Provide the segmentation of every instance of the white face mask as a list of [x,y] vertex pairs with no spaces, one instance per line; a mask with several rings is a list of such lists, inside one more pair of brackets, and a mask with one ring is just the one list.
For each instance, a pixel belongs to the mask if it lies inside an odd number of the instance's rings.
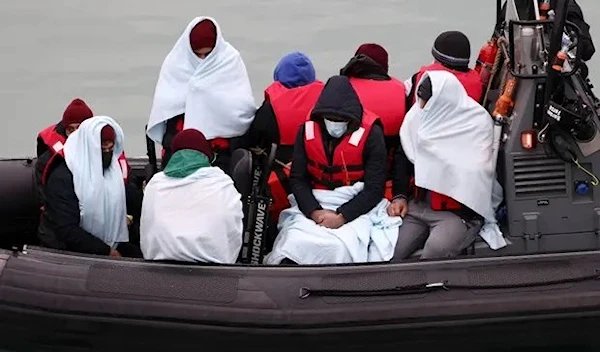
[[348,128],[348,122],[337,122],[331,121],[327,119],[324,119],[325,126],[329,135],[335,138],[339,138],[345,134]]

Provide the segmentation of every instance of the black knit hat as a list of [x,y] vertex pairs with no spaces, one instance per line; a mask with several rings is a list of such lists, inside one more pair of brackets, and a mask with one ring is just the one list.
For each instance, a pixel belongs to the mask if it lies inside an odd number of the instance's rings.
[[432,54],[434,58],[445,66],[451,68],[467,68],[469,64],[471,51],[470,48],[470,43],[467,37],[461,31],[448,31],[440,34],[435,41],[432,50]]

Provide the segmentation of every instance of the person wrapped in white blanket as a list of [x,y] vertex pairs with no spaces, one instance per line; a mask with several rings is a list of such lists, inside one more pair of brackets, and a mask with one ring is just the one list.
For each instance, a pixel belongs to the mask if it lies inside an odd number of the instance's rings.
[[235,263],[241,248],[243,227],[242,222],[243,215],[241,197],[234,185],[233,180],[219,168],[211,165],[214,161],[215,155],[209,143],[200,131],[193,129],[186,129],[176,135],[171,146],[174,153],[163,171],[156,174],[146,186],[143,202],[140,229],[140,242],[143,255],[146,260],[169,260],[190,262]]
[[128,244],[129,238],[126,208],[126,196],[122,173],[118,159],[123,150],[123,133],[119,125],[112,118],[104,116],[96,116],[83,121],[77,130],[71,133],[64,145],[64,156],[53,165],[54,169],[44,187],[46,197],[45,208],[39,230],[45,232],[44,237],[54,239],[43,244],[53,248],[97,255],[109,255],[113,257],[128,256],[141,256],[139,248]]
[[[393,189],[395,196],[388,210],[390,215],[402,216],[404,223],[400,229],[393,261],[399,261],[408,257],[423,246],[422,259],[454,257],[473,242],[478,231],[493,248],[506,245],[496,223],[492,192],[495,180],[495,162],[493,158],[493,122],[488,112],[469,96],[459,80],[451,73],[444,71],[428,71],[423,76],[416,90],[418,101],[408,113],[400,130],[401,145],[395,157]],[[480,233],[484,220],[486,225]]]
[[266,264],[327,264],[384,261],[391,259],[396,241],[398,227],[401,223],[401,217],[390,217],[385,210],[389,202],[383,198],[386,175],[386,149],[382,126],[377,116],[362,107],[359,98],[347,76],[334,76],[328,80],[307,122],[300,129],[296,139],[290,176],[290,183],[293,194],[289,198],[292,207],[281,212],[278,224],[279,234],[275,241],[273,250],[265,259]]
[[209,17],[196,17],[187,26],[163,62],[155,90],[153,103],[147,127],[147,137],[163,146],[162,165],[167,165],[172,152],[170,148],[172,140],[178,131],[189,128],[193,128],[203,132],[217,154],[215,165],[228,172],[230,153],[230,139],[244,135],[253,120],[256,109],[256,105],[245,65],[239,52],[224,39],[220,28],[216,21]]

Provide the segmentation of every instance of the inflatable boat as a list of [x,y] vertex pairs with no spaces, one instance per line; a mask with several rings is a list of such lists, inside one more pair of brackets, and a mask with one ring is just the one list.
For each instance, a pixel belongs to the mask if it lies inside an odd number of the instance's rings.
[[[457,259],[425,262],[415,258],[399,264],[380,263],[320,266],[269,266],[252,264],[248,254],[236,265],[197,265],[111,258],[58,251],[35,246],[39,206],[34,177],[35,158],[0,159],[0,221],[0,325],[0,350],[55,350],[66,351],[136,349],[143,351],[197,349],[224,351],[371,351],[385,349],[487,351],[555,346],[598,349],[597,330],[600,324],[600,199],[594,174],[600,173],[600,135],[599,104],[590,87],[576,52],[577,27],[565,20],[566,1],[559,0],[553,20],[542,20],[536,1],[531,12],[531,1],[509,0],[505,17],[499,15],[492,42],[497,48],[492,65],[486,65],[491,77],[483,103],[495,118],[499,149],[497,172],[506,194],[498,215],[508,246],[494,252],[482,241],[476,241]],[[262,248],[254,207],[266,198],[254,180],[253,163],[238,168],[233,180],[248,201],[245,208],[249,236],[244,241],[247,254]],[[152,157],[130,159],[133,170],[131,181],[139,185],[158,165]],[[560,52],[563,33],[570,38],[569,50],[562,70],[553,70],[549,63]]]

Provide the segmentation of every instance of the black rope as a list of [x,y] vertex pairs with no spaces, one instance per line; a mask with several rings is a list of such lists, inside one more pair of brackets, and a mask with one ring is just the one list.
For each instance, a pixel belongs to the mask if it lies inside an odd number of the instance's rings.
[[311,296],[320,297],[358,297],[395,296],[419,294],[428,293],[436,291],[465,290],[484,290],[524,288],[539,287],[582,282],[600,279],[600,274],[594,274],[585,276],[540,282],[534,282],[514,284],[478,285],[469,285],[451,284],[446,281],[437,283],[412,285],[406,286],[398,286],[394,288],[373,290],[342,290],[332,289],[326,290],[312,289],[305,287],[301,288],[299,294],[299,298],[304,299]]

